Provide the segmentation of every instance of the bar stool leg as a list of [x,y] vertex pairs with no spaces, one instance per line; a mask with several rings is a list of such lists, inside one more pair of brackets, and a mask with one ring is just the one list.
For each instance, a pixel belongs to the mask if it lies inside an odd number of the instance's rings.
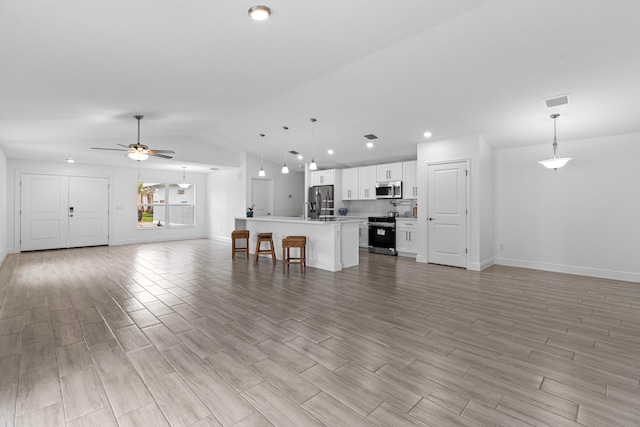
[[274,244],[272,239],[270,240],[269,241],[271,251],[271,255],[273,264],[274,266],[276,263],[276,258]]

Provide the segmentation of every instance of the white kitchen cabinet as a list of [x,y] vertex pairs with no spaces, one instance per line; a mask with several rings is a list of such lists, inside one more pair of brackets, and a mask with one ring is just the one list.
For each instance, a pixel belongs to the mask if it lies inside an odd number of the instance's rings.
[[403,184],[403,199],[417,199],[418,195],[417,186],[417,161],[412,161],[408,162],[403,162],[403,176],[402,180]]
[[331,170],[326,170],[312,171],[310,175],[311,186],[331,185],[335,185],[335,177],[336,169],[329,169]]
[[415,256],[417,253],[417,242],[418,234],[417,221],[409,219],[398,219],[396,222],[396,250],[400,255],[411,256]]
[[342,175],[342,184],[341,188],[342,194],[342,200],[355,200],[359,199],[359,168],[352,168],[350,169],[344,169],[341,171]]
[[368,222],[369,221],[365,220],[359,224],[359,247],[363,248],[367,248],[369,244],[368,226]]
[[388,164],[377,165],[377,181],[402,181],[402,163],[392,163]]
[[358,167],[359,177],[358,199],[363,200],[375,200],[376,198],[375,190],[376,178],[376,174],[377,166]]

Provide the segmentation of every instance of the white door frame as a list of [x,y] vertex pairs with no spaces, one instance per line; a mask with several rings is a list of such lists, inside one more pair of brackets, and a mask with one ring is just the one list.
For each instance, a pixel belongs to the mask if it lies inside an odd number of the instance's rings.
[[78,174],[61,173],[57,171],[53,172],[49,171],[25,169],[15,169],[14,174],[14,253],[21,253],[21,246],[20,242],[21,236],[21,174],[49,175],[56,176],[79,177],[104,178],[108,180],[108,194],[109,202],[108,209],[109,213],[108,224],[109,229],[108,236],[108,245],[112,245],[113,233],[113,218],[111,204],[113,200],[112,193],[111,177],[102,175]]
[[[467,248],[465,268],[468,270],[470,266],[470,224],[471,226],[470,220],[472,215],[471,204],[471,194],[472,188],[470,184],[471,171],[471,158],[463,158],[461,159],[452,159],[433,162],[427,162],[425,165],[425,172],[424,176],[425,182],[425,193],[429,192],[428,170],[429,166],[439,165],[464,162],[467,172],[466,177],[466,203],[467,207],[466,224],[466,246]],[[428,224],[427,223],[424,236],[425,254],[424,254],[426,262],[429,262]],[[426,214],[425,220],[428,217],[428,211],[429,207],[427,205]],[[426,197],[425,202],[428,200]]]

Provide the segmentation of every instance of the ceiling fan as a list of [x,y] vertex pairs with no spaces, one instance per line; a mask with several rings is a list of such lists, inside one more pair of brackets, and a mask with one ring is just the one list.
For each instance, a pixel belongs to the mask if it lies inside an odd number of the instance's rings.
[[121,151],[125,151],[128,153],[125,155],[137,161],[142,161],[148,159],[149,156],[161,157],[162,158],[170,159],[173,157],[165,154],[175,154],[175,152],[171,150],[151,150],[147,146],[140,143],[140,122],[143,117],[142,115],[136,115],[132,116],[138,121],[138,143],[126,145],[120,144],[115,144],[125,148],[126,149],[114,148],[108,148],[90,147],[93,149],[100,150]]

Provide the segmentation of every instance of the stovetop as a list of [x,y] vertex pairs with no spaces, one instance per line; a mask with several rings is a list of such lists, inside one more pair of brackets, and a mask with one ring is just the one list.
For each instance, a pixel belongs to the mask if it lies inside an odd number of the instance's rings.
[[397,222],[395,217],[384,216],[382,217],[369,217],[368,219],[369,223],[393,223]]

